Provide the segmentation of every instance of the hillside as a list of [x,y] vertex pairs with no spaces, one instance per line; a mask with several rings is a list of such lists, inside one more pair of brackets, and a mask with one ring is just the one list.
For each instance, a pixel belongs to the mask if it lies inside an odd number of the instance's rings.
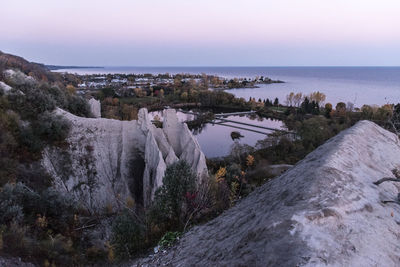
[[31,62],[21,57],[14,55],[5,53],[0,50],[0,81],[4,79],[4,71],[8,69],[15,69],[20,71],[34,78],[38,81],[48,82],[52,83],[56,82],[59,84],[63,84],[65,85],[70,84],[77,85],[78,81],[77,77],[72,74],[63,74],[50,71],[56,69],[55,66],[49,66],[39,63]]
[[204,225],[195,227],[182,238],[176,247],[164,254],[160,253],[132,264],[134,266],[292,266],[398,266],[400,258],[400,206],[396,204],[382,204],[383,200],[396,200],[400,186],[391,182],[377,186],[372,183],[383,177],[393,176],[392,170],[400,167],[400,141],[395,135],[368,121],[361,121],[351,128],[342,132],[321,146],[284,174],[259,188],[242,201],[219,217]]
[[48,68],[43,64],[36,63],[30,62],[21,57],[5,53],[0,51],[0,81],[3,77],[4,70],[9,69],[18,69],[27,74],[31,73],[31,76],[36,78],[39,80],[44,80],[42,79],[49,80],[53,80],[56,75],[50,73]]

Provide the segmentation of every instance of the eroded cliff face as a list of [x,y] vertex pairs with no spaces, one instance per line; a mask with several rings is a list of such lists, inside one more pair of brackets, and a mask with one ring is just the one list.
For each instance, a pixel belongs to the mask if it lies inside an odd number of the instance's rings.
[[400,139],[393,134],[368,121],[361,121],[351,128],[342,132],[311,153],[303,160],[287,171],[283,175],[260,187],[232,208],[205,225],[195,227],[181,238],[178,245],[167,253],[161,253],[135,262],[132,266],[399,266],[400,258],[400,204],[382,204],[383,200],[395,200],[400,190],[399,183],[387,182],[377,186],[372,183],[383,177],[394,177],[392,170],[400,167]]
[[187,124],[179,122],[175,111],[171,109],[164,111],[163,131],[168,140],[172,147],[176,155],[181,159],[186,161],[189,165],[193,166],[194,170],[200,178],[199,182],[204,179],[207,175],[206,161],[204,155],[196,138],[192,134],[188,128]]
[[[84,118],[73,115],[59,108],[56,112],[66,118],[71,124],[71,130],[67,141],[68,145],[64,148],[49,147],[44,150],[42,164],[54,179],[54,186],[61,192],[71,194],[91,211],[100,211],[106,208],[122,208],[128,201],[133,200],[146,206],[150,204],[154,196],[156,189],[162,185],[162,179],[167,166],[180,159],[186,160],[195,172],[205,176],[207,172],[204,155],[188,128],[179,122],[171,124],[164,124],[163,129],[158,129],[151,123],[146,109],[140,109],[137,121],[123,121],[99,118]],[[186,147],[174,147],[171,142],[171,138],[166,133],[171,132],[173,127],[180,128],[175,134],[173,141],[175,145],[181,140],[185,141]],[[170,120],[175,121],[176,114],[175,110],[167,110]]]

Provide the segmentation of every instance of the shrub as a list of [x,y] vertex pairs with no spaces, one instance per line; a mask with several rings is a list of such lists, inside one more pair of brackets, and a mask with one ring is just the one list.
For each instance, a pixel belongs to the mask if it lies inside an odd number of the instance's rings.
[[174,232],[168,231],[170,232],[165,233],[163,237],[161,239],[158,244],[161,248],[166,248],[170,247],[178,240],[181,235],[181,233],[179,232]]
[[34,125],[36,134],[48,142],[51,143],[63,141],[67,136],[70,128],[70,124],[66,119],[59,115],[55,115],[48,112],[44,112],[38,116],[38,119]]
[[76,252],[73,249],[73,243],[71,238],[74,237],[72,229],[75,225],[75,215],[77,212],[77,205],[69,198],[50,188],[39,193],[20,183],[15,184],[7,184],[2,187],[0,193],[0,225],[4,225],[1,231],[4,251],[13,255],[26,258],[31,257],[38,259],[48,259],[54,262],[58,265],[67,266],[72,266],[75,259],[71,255]]
[[37,115],[43,112],[48,111],[52,111],[56,107],[55,102],[51,96],[40,90],[35,86],[25,88],[24,86],[15,89],[22,91],[25,94],[17,93],[8,95],[8,99],[11,107],[19,113],[23,119],[35,119]]
[[17,183],[16,185],[6,184],[2,189],[0,193],[0,224],[9,224],[12,222],[20,223],[24,220],[24,215],[30,212],[34,212],[31,207],[36,204],[39,197],[40,196],[36,193],[28,189],[21,183]]
[[26,125],[21,125],[19,129],[18,136],[18,140],[21,147],[25,147],[29,152],[34,153],[39,153],[44,147],[44,142],[36,135],[34,130],[30,124]]
[[16,179],[20,182],[31,188],[35,188],[39,192],[44,190],[51,186],[52,178],[46,171],[39,162],[36,162],[28,164],[20,164],[15,168],[16,174]]
[[51,188],[49,188],[40,193],[34,191],[21,183],[14,184],[16,185],[6,184],[0,193],[0,224],[8,224],[13,221],[35,224],[38,214],[45,215],[48,219],[48,228],[53,230],[55,232],[63,232],[68,230],[73,221],[74,215],[77,209],[75,202],[69,197],[63,195]]
[[87,117],[89,117],[90,113],[90,108],[87,101],[81,97],[80,96],[72,95],[73,96],[69,96],[67,110],[72,113],[78,116]]
[[145,228],[135,220],[135,218],[127,211],[125,211],[115,219],[112,228],[111,244],[115,250],[115,254],[118,259],[129,258],[141,249],[142,249],[144,244]]
[[43,83],[41,87],[41,89],[47,92],[55,101],[58,107],[62,108],[66,108],[67,106],[68,101],[67,96],[67,92],[58,86],[50,86],[46,83]]
[[235,163],[231,163],[227,168],[227,172],[226,176],[227,182],[229,185],[233,182],[236,181],[238,181],[241,176],[242,170],[240,165]]

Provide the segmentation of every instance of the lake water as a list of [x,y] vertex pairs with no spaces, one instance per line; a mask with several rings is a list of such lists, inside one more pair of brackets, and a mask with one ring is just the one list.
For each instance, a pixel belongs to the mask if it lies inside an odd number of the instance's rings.
[[212,74],[227,78],[240,77],[252,78],[256,76],[263,76],[285,81],[285,83],[277,84],[260,85],[260,88],[250,89],[235,89],[227,91],[239,97],[243,97],[247,99],[250,97],[265,99],[267,98],[271,99],[278,97],[282,103],[289,92],[301,92],[307,94],[316,91],[321,91],[327,95],[327,101],[335,105],[338,102],[353,102],[356,107],[360,107],[364,104],[376,104],[380,105],[388,103],[400,103],[400,67],[105,67],[107,68],[87,69],[80,69],[58,70],[81,74],[112,73],[135,73],[139,74],[148,73],[156,74],[161,73],[168,73],[172,74],[181,73],[186,73],[197,74],[201,73]]
[[[266,138],[268,133],[272,133],[274,131],[229,122],[222,125],[209,123],[200,129],[196,130],[192,130],[193,135],[196,137],[205,155],[210,158],[225,156],[229,154],[235,141],[232,140],[231,135],[232,131],[238,131],[243,137],[236,141],[242,144],[253,146],[257,143],[257,141]],[[263,118],[253,114],[252,115],[230,116],[224,118],[226,119],[238,122],[251,124],[276,129],[285,129],[284,125],[281,121]],[[177,111],[178,119],[183,122],[189,120],[193,120],[194,116]],[[163,111],[156,111],[148,113],[152,120],[156,115],[162,122],[163,115]],[[237,127],[245,128],[249,130],[237,129]]]

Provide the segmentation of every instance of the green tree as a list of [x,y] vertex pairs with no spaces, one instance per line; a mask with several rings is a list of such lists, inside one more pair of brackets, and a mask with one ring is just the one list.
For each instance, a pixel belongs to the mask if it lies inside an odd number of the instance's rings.
[[195,185],[196,175],[185,161],[179,161],[167,167],[163,181],[163,185],[156,191],[154,203],[150,211],[151,218],[156,224],[161,223],[165,224],[167,228],[174,228],[176,229],[182,227],[187,217],[187,205],[186,201],[188,196],[190,197],[194,195],[196,187]]

